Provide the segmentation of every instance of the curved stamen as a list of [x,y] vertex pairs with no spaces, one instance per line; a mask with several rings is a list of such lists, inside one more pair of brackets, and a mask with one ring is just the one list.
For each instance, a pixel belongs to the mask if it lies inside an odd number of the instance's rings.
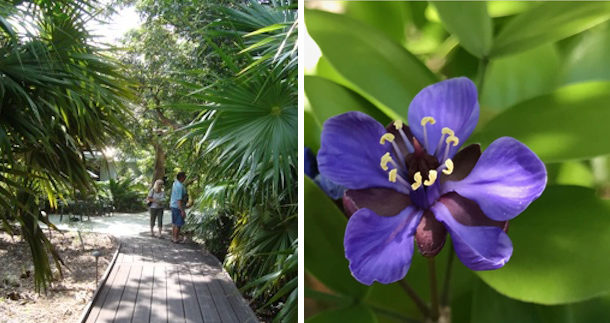
[[436,147],[436,149],[434,153],[434,156],[437,156],[441,149],[442,148],[445,137],[445,135],[449,135],[449,137],[455,136],[455,132],[451,129],[447,127],[443,127],[441,131],[442,134]]
[[397,167],[396,163],[393,160],[389,152],[386,152],[381,158],[380,165],[383,170],[386,171],[388,170],[388,166],[387,165],[388,163],[392,163],[395,167]]
[[435,125],[436,121],[433,117],[429,116],[422,118],[420,123],[423,128],[424,142],[424,146],[426,151],[429,151],[428,141],[426,125],[429,123],[433,125],[434,123]]
[[393,142],[395,138],[396,137],[392,134],[390,133],[386,133],[382,135],[379,141],[380,144],[383,145],[384,145],[386,141],[391,142]]
[[413,177],[414,181],[413,185],[412,183],[411,186],[411,187],[413,191],[417,190],[422,184],[422,178],[421,171],[420,173],[419,171],[415,173]]
[[449,175],[453,172],[454,168],[454,164],[452,160],[450,159],[446,159],[444,165],[445,169],[442,170],[443,173],[447,175]]
[[397,169],[392,169],[388,174],[388,180],[393,183],[397,181],[406,187],[410,187],[410,186],[406,180],[400,175],[398,174]]
[[429,170],[428,175],[428,179],[422,183],[426,186],[430,186],[433,185],[437,178],[437,174],[438,175],[436,170]]

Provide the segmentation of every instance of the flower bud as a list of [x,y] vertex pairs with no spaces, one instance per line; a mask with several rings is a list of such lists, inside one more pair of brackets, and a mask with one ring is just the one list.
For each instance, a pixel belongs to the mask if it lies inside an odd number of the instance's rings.
[[426,257],[434,257],[441,251],[446,239],[447,232],[445,227],[441,222],[437,221],[432,212],[426,211],[417,227],[415,237],[418,249],[421,254]]

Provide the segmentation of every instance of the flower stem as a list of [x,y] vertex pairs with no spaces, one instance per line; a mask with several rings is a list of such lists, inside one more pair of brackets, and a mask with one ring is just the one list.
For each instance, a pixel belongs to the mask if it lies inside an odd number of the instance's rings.
[[432,256],[432,258],[428,258],[429,272],[430,281],[431,299],[431,308],[430,317],[435,323],[438,319],[439,315],[439,302],[437,286],[436,271],[435,260]]
[[414,302],[424,317],[428,317],[430,314],[430,310],[423,300],[422,300],[407,282],[403,280],[399,281],[400,286],[405,290],[408,295]]
[[443,289],[441,299],[441,306],[445,306],[448,305],[449,300],[450,284],[452,269],[452,265],[454,256],[454,252],[453,249],[449,249],[448,261],[447,262],[445,275],[444,280]]

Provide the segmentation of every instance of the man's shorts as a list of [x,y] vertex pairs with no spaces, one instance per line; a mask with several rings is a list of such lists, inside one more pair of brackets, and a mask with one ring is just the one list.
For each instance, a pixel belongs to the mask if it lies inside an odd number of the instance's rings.
[[183,225],[184,225],[184,220],[182,217],[180,209],[176,208],[171,208],[172,214],[172,224],[177,225],[175,226],[180,227]]

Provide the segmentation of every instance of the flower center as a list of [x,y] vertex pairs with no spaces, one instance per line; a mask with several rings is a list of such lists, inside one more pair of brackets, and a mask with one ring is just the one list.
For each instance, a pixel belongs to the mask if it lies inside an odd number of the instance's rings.
[[388,172],[388,181],[393,182],[398,182],[405,186],[411,192],[413,203],[426,210],[438,197],[439,191],[437,180],[440,172],[448,175],[452,173],[454,168],[453,161],[448,157],[450,146],[458,146],[459,140],[452,129],[446,127],[442,128],[439,142],[435,151],[431,155],[429,147],[427,125],[437,123],[433,117],[422,117],[421,124],[423,131],[423,145],[416,139],[409,140],[403,128],[403,123],[399,120],[393,123],[402,140],[400,145],[392,133],[385,133],[380,139],[380,144],[385,145],[387,141],[393,145],[393,152],[388,152],[381,157],[380,165],[383,170]]

